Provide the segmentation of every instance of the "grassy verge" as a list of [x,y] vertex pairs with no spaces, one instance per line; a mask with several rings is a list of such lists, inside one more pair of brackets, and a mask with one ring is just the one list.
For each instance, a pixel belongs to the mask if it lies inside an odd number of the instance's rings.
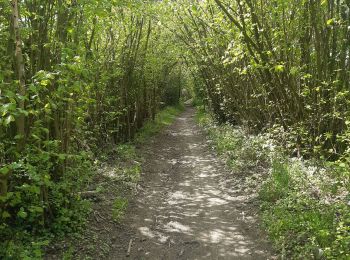
[[134,143],[143,143],[147,141],[149,137],[153,136],[154,135],[160,131],[160,130],[169,125],[175,120],[176,116],[180,114],[183,110],[184,109],[182,105],[177,105],[179,106],[175,106],[167,107],[159,112],[156,116],[154,121],[150,120],[147,122],[145,124],[138,133],[135,138]]
[[218,153],[224,157],[234,174],[245,172],[247,176],[243,181],[249,183],[253,177],[255,181],[254,188],[258,190],[261,208],[260,215],[271,239],[283,259],[350,259],[350,199],[349,170],[346,165],[338,163],[327,163],[307,161],[295,158],[290,158],[287,151],[276,143],[273,135],[269,134],[252,136],[245,133],[242,129],[233,127],[229,125],[217,125],[206,112],[198,109],[197,120],[200,125],[204,126]]

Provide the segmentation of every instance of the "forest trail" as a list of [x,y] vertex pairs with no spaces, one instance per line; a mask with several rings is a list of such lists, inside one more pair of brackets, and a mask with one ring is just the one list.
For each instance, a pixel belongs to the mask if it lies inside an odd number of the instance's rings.
[[[141,148],[141,152],[144,158],[143,176],[139,191],[134,200],[130,201],[122,227],[117,234],[113,234],[116,238],[108,259],[254,259],[274,259],[271,248],[259,230],[256,220],[257,205],[251,204],[248,197],[239,187],[238,181],[228,183],[229,172],[213,153],[208,144],[205,136],[194,121],[194,108],[186,108],[185,112],[180,115],[172,125],[153,138],[150,143]],[[126,253],[131,241],[130,256]]]

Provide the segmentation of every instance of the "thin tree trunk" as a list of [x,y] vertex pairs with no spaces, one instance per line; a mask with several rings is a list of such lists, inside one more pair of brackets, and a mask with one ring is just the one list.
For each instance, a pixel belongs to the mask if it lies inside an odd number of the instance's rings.
[[[22,42],[20,33],[19,16],[19,8],[17,0],[12,0],[12,17],[13,27],[15,39],[15,54],[14,58],[16,67],[16,80],[18,80],[19,87],[18,88],[18,93],[20,97],[18,101],[18,107],[23,111],[25,107],[24,99],[22,98],[26,95],[25,80],[25,68],[22,50]],[[18,142],[17,147],[20,152],[23,148],[25,143],[25,116],[21,113],[17,118],[17,134],[21,136],[21,138]]]

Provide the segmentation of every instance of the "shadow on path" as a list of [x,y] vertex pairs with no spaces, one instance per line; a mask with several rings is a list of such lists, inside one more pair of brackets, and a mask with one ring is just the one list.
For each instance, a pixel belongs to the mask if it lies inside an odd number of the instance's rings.
[[[245,215],[242,211],[249,199],[239,188],[229,187],[225,181],[229,173],[225,167],[211,151],[204,135],[194,121],[194,108],[187,108],[174,124],[157,136],[148,144],[141,149],[145,162],[143,166],[144,173],[138,194],[133,202],[131,201],[123,226],[122,232],[118,234],[114,249],[112,249],[109,259],[241,259],[274,259],[270,246],[265,240],[258,227],[255,216]],[[133,239],[129,257],[125,256],[130,239]]]

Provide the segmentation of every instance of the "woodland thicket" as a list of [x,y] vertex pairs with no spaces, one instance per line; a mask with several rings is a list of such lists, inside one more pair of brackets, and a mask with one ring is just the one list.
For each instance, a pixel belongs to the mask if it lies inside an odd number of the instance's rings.
[[349,174],[350,143],[350,0],[190,0],[169,1],[125,0],[14,0],[10,1],[0,0],[0,221],[0,237],[5,237],[8,248],[16,248],[15,234],[31,234],[48,228],[56,232],[64,232],[77,222],[76,208],[82,207],[79,192],[88,178],[92,157],[109,145],[131,140],[147,118],[153,119],[159,107],[178,103],[183,86],[189,87],[196,101],[210,108],[219,123],[242,124],[252,132],[275,130],[275,137],[297,157],[316,158],[335,162],[343,175]]
[[279,126],[290,133],[289,145],[300,155],[321,154],[327,159],[334,159],[347,152],[349,140],[348,127],[350,123],[349,107],[350,67],[350,0],[277,0],[269,1],[248,0],[238,1],[216,0],[192,2],[177,7],[173,14],[177,19],[177,26],[173,33],[186,44],[189,54],[186,58],[190,65],[195,64],[196,72],[203,80],[204,87],[199,88],[203,96],[207,99],[219,122],[230,122],[244,124],[255,130],[262,130]]
[[[0,254],[20,258],[18,248],[21,248],[21,241],[48,230],[56,234],[69,232],[81,223],[84,205],[79,194],[89,179],[92,157],[111,145],[131,140],[147,119],[154,119],[157,111],[161,106],[176,104],[179,98],[181,83],[180,62],[168,31],[160,30],[161,22],[153,17],[159,14],[154,5],[137,1],[82,1],[48,0],[4,1],[0,2],[0,185]],[[47,243],[45,239],[31,245],[38,248]]]
[[[250,172],[253,177],[261,173],[264,163],[271,164],[268,176],[259,190],[262,218],[269,235],[282,257],[288,259],[349,259],[350,255],[350,133],[349,129],[350,123],[350,0],[214,0],[210,1],[183,1],[172,13],[177,22],[173,34],[187,46],[186,61],[201,81],[195,88],[196,93],[213,112],[221,127],[205,125],[213,139],[219,153],[223,153],[234,173]],[[261,135],[254,138],[231,127],[239,124],[251,133],[264,133],[271,139],[267,143]]]

